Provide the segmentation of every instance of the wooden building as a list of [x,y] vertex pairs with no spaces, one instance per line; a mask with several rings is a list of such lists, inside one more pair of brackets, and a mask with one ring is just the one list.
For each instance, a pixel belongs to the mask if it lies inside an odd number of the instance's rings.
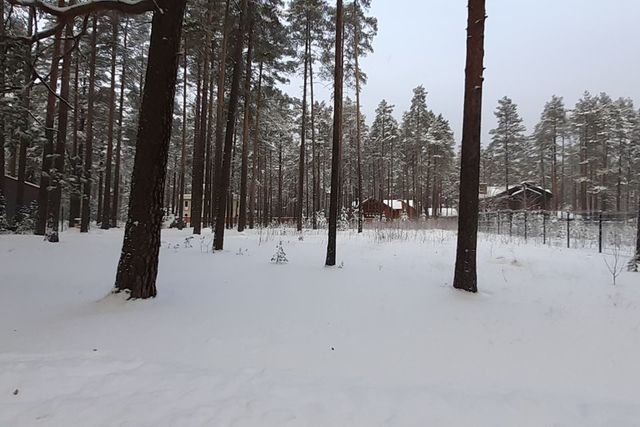
[[[18,182],[17,178],[5,175],[4,184],[5,182],[5,198],[7,218],[12,219],[16,213],[16,208],[15,204],[18,186]],[[39,186],[25,181],[23,188],[24,192],[24,198],[23,207],[30,207],[31,203],[38,200]]]
[[388,200],[382,201],[371,198],[369,198],[362,203],[363,215],[366,218],[373,218],[380,217],[383,213],[385,218],[390,219],[400,219],[404,211],[407,215],[409,219],[414,219],[418,216],[412,200],[407,201],[397,200]]
[[550,191],[545,189],[530,182],[525,182],[508,188],[490,195],[488,194],[484,197],[481,196],[481,210],[489,211],[510,210],[547,210],[551,204],[553,195]]

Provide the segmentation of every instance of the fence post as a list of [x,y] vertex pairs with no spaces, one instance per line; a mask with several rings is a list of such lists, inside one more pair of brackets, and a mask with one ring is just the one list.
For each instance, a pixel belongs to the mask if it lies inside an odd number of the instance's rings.
[[525,242],[527,242],[528,236],[528,215],[526,209],[524,212],[524,236]]
[[496,213],[497,217],[497,234],[500,235],[501,233],[501,212],[499,211]]
[[547,242],[546,235],[546,228],[547,224],[546,220],[547,220],[546,212],[544,211],[542,211],[543,223],[543,245],[546,245],[546,240]]
[[603,215],[601,210],[599,213],[599,253],[603,253]]

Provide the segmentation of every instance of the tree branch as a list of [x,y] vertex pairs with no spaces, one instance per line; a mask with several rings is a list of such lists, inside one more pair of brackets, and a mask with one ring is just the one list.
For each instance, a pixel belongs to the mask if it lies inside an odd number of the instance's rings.
[[125,14],[140,14],[151,11],[158,10],[162,13],[162,10],[154,0],[94,0],[68,6],[62,7],[55,6],[42,0],[6,0],[12,5],[30,7],[34,7],[42,12],[56,17],[62,20],[68,20],[76,17],[82,15],[107,11],[118,11]]
[[158,4],[156,0],[93,0],[78,4],[62,7],[55,6],[42,0],[7,0],[10,5],[15,6],[21,6],[34,8],[42,12],[57,17],[56,24],[40,32],[36,32],[33,36],[12,36],[7,38],[28,43],[34,43],[54,35],[63,29],[65,25],[78,16],[87,16],[91,14],[109,11],[116,11],[126,14],[141,14],[152,11],[164,12]]

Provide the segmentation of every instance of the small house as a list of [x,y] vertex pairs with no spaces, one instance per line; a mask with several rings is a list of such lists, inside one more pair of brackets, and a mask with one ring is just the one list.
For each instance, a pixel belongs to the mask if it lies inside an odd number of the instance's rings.
[[497,192],[493,186],[491,193],[488,190],[486,196],[480,195],[481,203],[481,209],[490,211],[505,210],[546,210],[550,205],[553,195],[550,191],[530,182],[525,182]]
[[401,218],[404,211],[408,218],[417,218],[417,213],[412,200],[405,201],[403,200],[387,200],[381,201],[373,198],[365,199],[362,204],[363,216],[366,218],[375,218],[384,215],[385,218],[390,219],[397,219]]

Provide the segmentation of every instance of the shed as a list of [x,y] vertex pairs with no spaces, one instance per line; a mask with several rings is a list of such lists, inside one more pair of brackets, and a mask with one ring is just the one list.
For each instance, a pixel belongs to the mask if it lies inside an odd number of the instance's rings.
[[553,196],[552,192],[531,182],[525,182],[516,185],[494,195],[481,199],[481,206],[483,210],[546,210],[549,206]]

